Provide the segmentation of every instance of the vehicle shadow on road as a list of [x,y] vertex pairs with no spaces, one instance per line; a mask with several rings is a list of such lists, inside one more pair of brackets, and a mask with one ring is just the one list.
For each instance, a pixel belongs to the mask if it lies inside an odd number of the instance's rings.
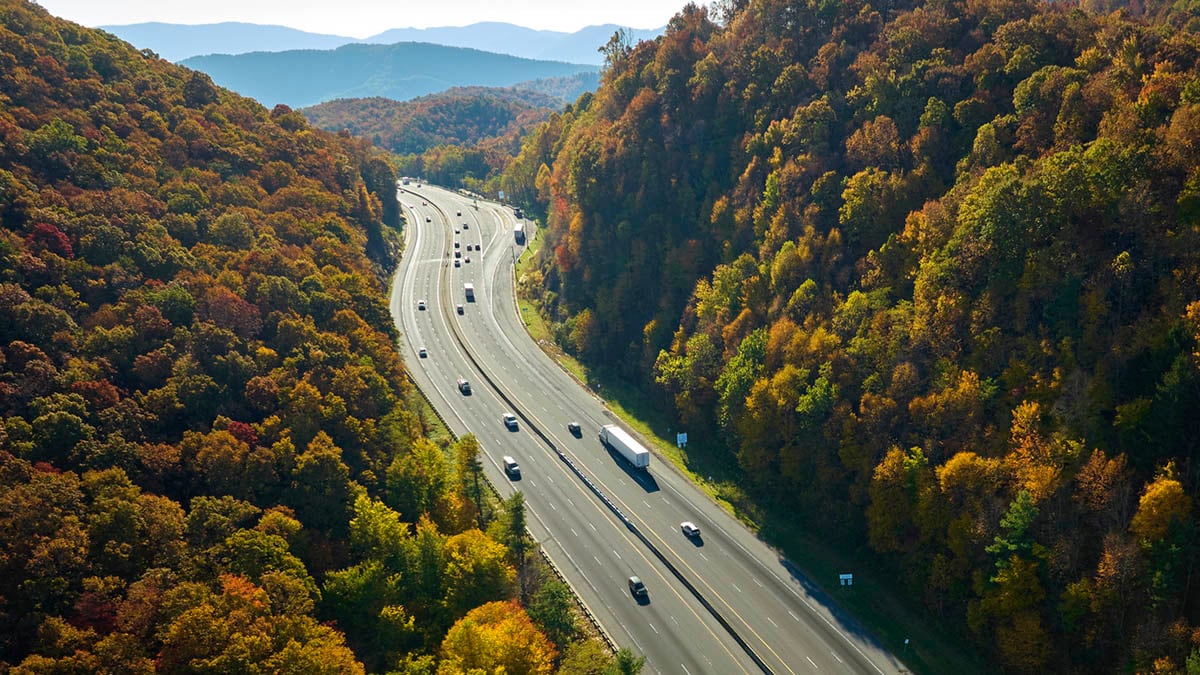
[[658,483],[648,470],[634,468],[621,454],[604,444],[601,444],[612,458],[616,465],[622,469],[632,480],[640,486],[648,493],[656,492],[660,490]]

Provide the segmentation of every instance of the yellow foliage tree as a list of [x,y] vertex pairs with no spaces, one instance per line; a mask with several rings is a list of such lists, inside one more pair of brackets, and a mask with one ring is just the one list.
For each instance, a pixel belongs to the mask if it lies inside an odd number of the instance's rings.
[[536,629],[523,608],[514,601],[487,603],[472,610],[450,628],[442,644],[438,675],[457,675],[469,673],[482,673],[512,675],[547,675],[552,672],[555,652],[548,639]]
[[1149,541],[1157,541],[1166,537],[1172,523],[1186,521],[1191,512],[1191,498],[1185,493],[1182,484],[1173,478],[1163,476],[1148,484],[1139,501],[1139,505],[1130,525],[1130,530],[1141,539]]

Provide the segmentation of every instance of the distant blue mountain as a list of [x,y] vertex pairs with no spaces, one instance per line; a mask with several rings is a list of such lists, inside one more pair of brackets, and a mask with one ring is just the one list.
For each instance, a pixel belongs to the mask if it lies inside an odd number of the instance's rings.
[[[537,30],[500,22],[481,22],[462,27],[408,28],[392,29],[366,39],[365,42],[386,44],[402,41],[420,41],[453,46],[468,47],[529,58],[601,65],[604,61],[598,49],[606,44],[613,34],[622,28],[614,24],[590,26],[572,33],[546,30]],[[631,42],[653,39],[664,32],[664,28],[648,29],[627,29]]]
[[[599,65],[603,65],[603,57],[599,51],[621,27],[613,24],[607,24],[586,27],[568,35],[558,42],[537,53],[537,58]],[[665,32],[665,27],[650,29],[625,29],[631,44],[635,44],[641,41],[653,40]]]
[[330,51],[300,50],[277,52],[256,52],[238,55],[208,55],[184,59],[181,64],[208,74],[215,83],[256,99],[269,107],[281,102],[297,108],[341,98],[384,97],[402,101],[460,86],[506,87],[525,81],[568,77],[583,73],[596,73],[597,66],[551,61],[541,61],[465,48],[410,42],[389,45],[349,44]]
[[[178,62],[190,57],[209,54],[237,54],[306,49],[333,49],[351,43],[391,44],[399,42],[423,42],[448,46],[463,47],[533,59],[600,65],[603,59],[598,51],[620,27],[612,24],[589,26],[573,33],[532,29],[501,22],[482,22],[460,27],[400,28],[389,30],[363,40],[342,36],[306,32],[281,26],[229,22],[213,24],[189,25],[154,23],[100,26],[105,30],[138,47],[151,49],[167,60]],[[633,42],[651,39],[663,33],[663,28],[651,29],[626,29]]]
[[358,40],[350,37],[311,33],[281,26],[231,22],[199,25],[187,25],[151,22],[125,25],[100,26],[105,30],[141,49],[150,49],[168,61],[177,62],[192,56],[207,54],[237,54],[258,51],[280,51],[300,49],[332,49]]

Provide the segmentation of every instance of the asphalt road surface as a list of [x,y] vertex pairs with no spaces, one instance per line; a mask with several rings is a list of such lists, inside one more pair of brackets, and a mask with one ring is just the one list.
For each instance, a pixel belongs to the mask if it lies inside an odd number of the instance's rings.
[[[416,382],[456,434],[473,433],[480,439],[486,475],[505,497],[519,489],[525,496],[530,530],[613,641],[647,657],[645,673],[900,673],[908,670],[787,562],[656,454],[647,471],[633,469],[596,438],[601,425],[621,422],[590,392],[551,361],[526,333],[514,297],[513,263],[524,247],[514,241],[512,209],[435,187],[409,185],[398,194],[408,220],[405,252],[393,280],[389,307],[401,335],[403,354]],[[626,584],[630,575],[639,575],[648,588],[648,599],[635,600]],[[522,467],[520,477],[505,475],[499,461],[508,454]],[[701,535],[688,538],[679,527],[684,520],[698,525]],[[514,431],[501,422],[506,411],[519,417]],[[473,393],[464,395],[455,384],[459,377],[469,380]],[[464,283],[474,284],[475,301],[465,298]],[[581,434],[568,433],[567,422],[580,423]]]

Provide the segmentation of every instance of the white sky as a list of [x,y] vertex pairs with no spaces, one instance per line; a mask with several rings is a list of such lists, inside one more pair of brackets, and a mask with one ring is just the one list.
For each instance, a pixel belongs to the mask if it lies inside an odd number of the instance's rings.
[[654,28],[664,25],[688,0],[397,0],[328,0],[321,2],[306,0],[39,0],[39,4],[52,14],[86,26],[115,25],[155,21],[184,24],[200,24],[230,21],[282,25],[311,32],[364,38],[392,28],[446,26],[461,26],[483,21],[500,21],[533,28],[572,32],[589,25],[612,23],[634,28]]

